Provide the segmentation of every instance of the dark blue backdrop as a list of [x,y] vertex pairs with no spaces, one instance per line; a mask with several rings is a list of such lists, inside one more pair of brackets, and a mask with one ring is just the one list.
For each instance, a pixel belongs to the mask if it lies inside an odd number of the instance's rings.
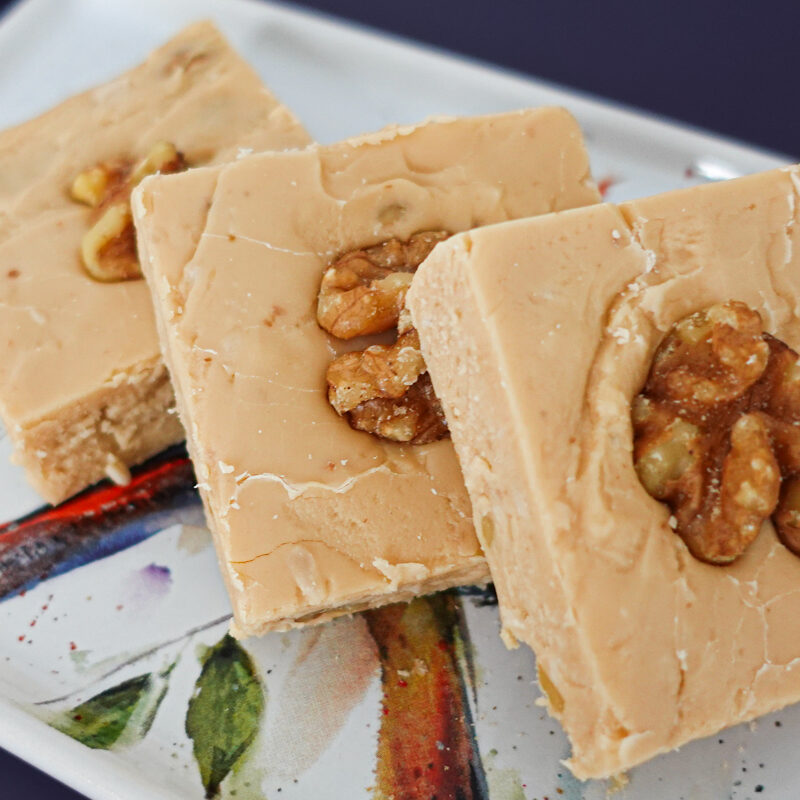
[[414,38],[672,117],[800,158],[800,107],[793,84],[800,71],[798,32],[800,5],[796,0],[643,0],[431,0],[405,0],[401,3],[357,0],[307,0],[302,4]]
[[[499,64],[647,109],[800,158],[800,107],[796,85],[800,69],[798,34],[800,4],[795,0],[761,0],[757,3],[732,0],[647,0],[638,3],[615,0],[411,0],[387,2],[359,0],[315,0],[304,5]],[[78,800],[80,796],[0,751],[0,797],[57,800]],[[0,0],[0,12],[10,3]]]

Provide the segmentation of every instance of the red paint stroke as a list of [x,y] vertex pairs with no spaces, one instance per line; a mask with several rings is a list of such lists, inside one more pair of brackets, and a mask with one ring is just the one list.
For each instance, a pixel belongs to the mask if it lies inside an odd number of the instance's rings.
[[394,605],[364,613],[367,623],[378,648],[382,669],[383,703],[378,745],[376,796],[392,797],[396,800],[477,800],[486,797],[485,782],[473,735],[464,685],[455,653],[455,639],[459,621],[458,600],[450,593],[415,600],[407,605]]
[[191,463],[182,450],[177,454],[173,450],[153,460],[136,471],[130,483],[122,487],[103,483],[56,507],[47,507],[21,519],[0,526],[0,598],[7,596],[35,582],[104,556],[140,541],[160,529],[153,517],[185,507],[196,507],[199,502],[193,489],[195,481]]
[[620,181],[617,177],[608,175],[598,180],[597,184],[598,190],[602,198],[605,199],[610,189]]

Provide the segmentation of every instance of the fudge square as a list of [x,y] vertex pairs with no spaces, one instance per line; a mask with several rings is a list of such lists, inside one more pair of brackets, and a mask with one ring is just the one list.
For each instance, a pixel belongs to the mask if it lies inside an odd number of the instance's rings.
[[[237,148],[280,149],[305,145],[310,139],[288,110],[280,105],[210,23],[198,23],[184,30],[136,68],[109,83],[72,98],[42,116],[0,134],[0,413],[15,447],[14,458],[43,497],[54,504],[107,475],[124,482],[128,467],[185,438],[174,408],[174,397],[159,349],[149,294],[143,279],[137,279],[135,247],[126,194],[135,177],[157,170],[220,162],[237,157]],[[101,249],[101,259],[86,251]]]
[[[579,778],[608,776],[688,741],[800,699],[800,561],[791,528],[800,529],[796,478],[798,406],[797,354],[800,343],[800,170],[794,167],[622,204],[598,206],[493,226],[453,237],[439,246],[417,272],[407,299],[437,395],[442,401],[469,493],[477,529],[496,585],[507,642],[524,641],[534,648],[550,712],[560,719],[573,744],[570,767]],[[778,499],[779,466],[795,493],[784,491],[773,519],[790,516],[782,532],[768,519]],[[643,483],[669,494],[672,506],[650,495]],[[634,423],[652,438],[634,444]],[[725,462],[703,461],[712,445]],[[736,517],[758,511],[736,529]]]
[[[318,293],[331,264],[379,259],[401,250],[418,252],[448,234],[478,225],[594,202],[598,199],[579,128],[567,111],[543,109],[474,118],[438,120],[412,127],[398,127],[329,146],[288,153],[254,155],[222,167],[145,179],[134,195],[134,212],[143,267],[152,292],[160,334],[222,569],[232,600],[237,636],[305,624],[456,585],[487,581],[489,575],[470,519],[468,499],[449,438],[415,444],[384,439],[352,427],[334,411],[326,395],[326,372],[337,355],[366,343],[333,325],[336,336],[327,334],[317,322]],[[386,278],[387,285],[410,276],[395,271]],[[187,228],[185,218],[203,222]]]

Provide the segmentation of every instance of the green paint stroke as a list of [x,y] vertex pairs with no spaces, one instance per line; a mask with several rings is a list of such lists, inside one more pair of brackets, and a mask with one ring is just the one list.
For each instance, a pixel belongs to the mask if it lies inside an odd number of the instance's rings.
[[162,673],[146,673],[127,680],[100,693],[58,716],[51,722],[52,726],[87,746],[94,749],[109,749],[116,745],[130,744],[143,738],[151,728],[154,718],[167,689],[169,676],[174,664]]
[[489,790],[489,796],[494,800],[526,800],[520,776],[514,768],[501,768],[497,766],[496,761],[498,753],[497,749],[493,749],[483,758],[483,765]]
[[256,737],[265,705],[264,693],[250,656],[233,638],[226,634],[221,641],[206,652],[202,659],[202,668],[187,710],[185,729],[193,744],[193,750],[207,798],[217,797],[222,782]]

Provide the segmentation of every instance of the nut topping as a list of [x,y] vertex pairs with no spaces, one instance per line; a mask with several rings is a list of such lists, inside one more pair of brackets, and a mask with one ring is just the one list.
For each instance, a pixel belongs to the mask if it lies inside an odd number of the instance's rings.
[[449,434],[441,405],[435,395],[420,349],[418,332],[411,326],[408,312],[402,312],[398,337],[394,345],[374,345],[362,351],[349,352],[332,361],[327,373],[328,397],[336,412],[347,418],[352,427],[393,441],[423,444],[438,440]]
[[346,353],[333,361],[327,371],[328,399],[337,412],[346,418],[352,427],[397,442],[424,444],[446,437],[449,433],[442,408],[434,392],[420,349],[419,338],[404,307],[406,293],[415,271],[437,243],[450,235],[441,231],[427,231],[413,235],[406,243],[396,239],[342,256],[324,272],[318,297],[317,320],[322,328],[338,338],[346,339],[379,333],[398,327],[398,337],[393,345],[374,345],[363,350]]
[[347,414],[348,420],[353,428],[374,434],[385,439],[417,445],[430,443],[446,437],[449,433],[443,411],[434,391],[427,371],[415,382],[400,399],[390,399],[379,397],[364,402]]
[[328,370],[329,400],[338,413],[343,414],[352,410],[365,401],[379,397],[398,399],[412,386],[426,369],[420,350],[418,332],[412,327],[407,327],[393,345],[374,345],[362,351],[349,352],[334,360]]
[[395,239],[361,250],[353,251],[342,256],[327,269],[323,277],[318,297],[317,318],[321,327],[338,338],[345,339],[387,331],[396,325],[414,272],[437,243],[447,238],[449,234],[441,231],[426,231],[414,235],[406,242]]
[[109,206],[98,220],[84,235],[81,245],[81,254],[86,271],[97,280],[107,282],[121,281],[141,277],[136,251],[136,244],[131,211],[128,203],[122,202]]
[[647,382],[633,403],[634,461],[637,474],[648,493],[671,507],[675,529],[696,558],[714,564],[728,564],[743,554],[770,515],[783,544],[800,555],[800,368],[797,354],[782,342],[764,332],[760,315],[741,302],[728,302],[691,315],[675,324],[656,352]]
[[94,167],[78,175],[73,182],[70,192],[72,198],[93,208],[99,206],[107,192],[110,183],[119,181],[121,169],[109,165]]
[[82,261],[88,274],[98,281],[111,282],[133,279],[141,277],[130,205],[130,195],[134,187],[146,176],[157,172],[171,173],[183,170],[187,166],[183,157],[170,142],[158,142],[151,149],[145,158],[137,164],[119,161],[103,163],[77,175],[70,189],[72,199],[96,209],[93,226],[84,235],[81,246]]

